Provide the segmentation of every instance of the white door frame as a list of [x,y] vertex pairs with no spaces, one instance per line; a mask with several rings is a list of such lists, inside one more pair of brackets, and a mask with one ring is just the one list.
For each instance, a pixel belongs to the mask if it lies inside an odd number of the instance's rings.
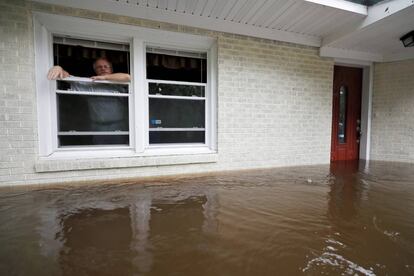
[[361,101],[361,130],[362,134],[360,140],[359,158],[368,161],[370,158],[371,127],[372,105],[373,77],[373,62],[360,61],[344,59],[340,59],[334,58],[334,65],[352,67],[361,68],[363,69],[363,73]]

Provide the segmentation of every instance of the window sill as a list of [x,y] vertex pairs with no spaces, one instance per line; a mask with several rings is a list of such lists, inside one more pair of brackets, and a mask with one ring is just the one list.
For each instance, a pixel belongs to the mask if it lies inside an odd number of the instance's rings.
[[59,158],[45,158],[36,162],[35,167],[35,171],[38,173],[51,172],[72,171],[85,170],[104,169],[125,168],[141,167],[160,166],[177,165],[192,164],[213,163],[218,161],[218,155],[216,152],[210,151],[188,153],[173,154],[173,152],[158,152],[158,155],[155,155],[156,151],[151,150],[147,150],[144,155],[108,157],[90,158],[69,158],[65,159]]

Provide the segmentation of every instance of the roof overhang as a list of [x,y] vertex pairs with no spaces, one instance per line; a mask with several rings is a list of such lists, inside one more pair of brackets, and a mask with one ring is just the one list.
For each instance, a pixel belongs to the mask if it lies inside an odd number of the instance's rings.
[[320,52],[322,56],[346,58],[346,57],[360,60],[381,61],[397,59],[414,58],[414,49],[404,49],[399,41],[400,32],[414,29],[414,2],[410,0],[395,0],[382,2],[376,5],[369,7],[342,0],[229,0],[225,1],[209,0],[188,1],[184,0],[36,0],[39,2],[90,10],[192,27],[215,31],[244,35],[317,47],[321,47]]

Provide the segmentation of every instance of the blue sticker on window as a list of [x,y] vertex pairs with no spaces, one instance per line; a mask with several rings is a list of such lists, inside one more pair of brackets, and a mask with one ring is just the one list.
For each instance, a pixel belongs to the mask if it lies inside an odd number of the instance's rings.
[[151,119],[150,121],[151,125],[161,125],[162,121],[157,119]]

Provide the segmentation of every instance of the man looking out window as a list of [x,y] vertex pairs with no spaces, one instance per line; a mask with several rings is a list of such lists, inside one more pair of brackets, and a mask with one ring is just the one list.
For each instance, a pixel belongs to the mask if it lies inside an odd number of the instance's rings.
[[[100,135],[99,132],[114,132],[128,130],[128,105],[124,98],[113,96],[92,95],[87,96],[86,105],[88,110],[89,118],[83,118],[91,123],[87,127],[88,131],[96,132],[92,139],[91,143],[96,145],[111,144],[122,144],[126,142],[122,136],[116,136]],[[91,77],[89,81],[70,81],[69,91],[116,93],[128,93],[128,86],[115,83],[118,82],[130,82],[130,75],[126,73],[114,73],[111,62],[105,58],[98,58],[93,64],[93,68],[96,75]],[[58,65],[52,67],[47,74],[48,80],[63,80],[71,76],[68,72]],[[59,126],[61,130],[65,128],[65,123],[69,120],[74,120],[74,118],[63,119]],[[108,81],[111,83],[102,82],[100,81]],[[62,112],[61,117],[65,115]]]

